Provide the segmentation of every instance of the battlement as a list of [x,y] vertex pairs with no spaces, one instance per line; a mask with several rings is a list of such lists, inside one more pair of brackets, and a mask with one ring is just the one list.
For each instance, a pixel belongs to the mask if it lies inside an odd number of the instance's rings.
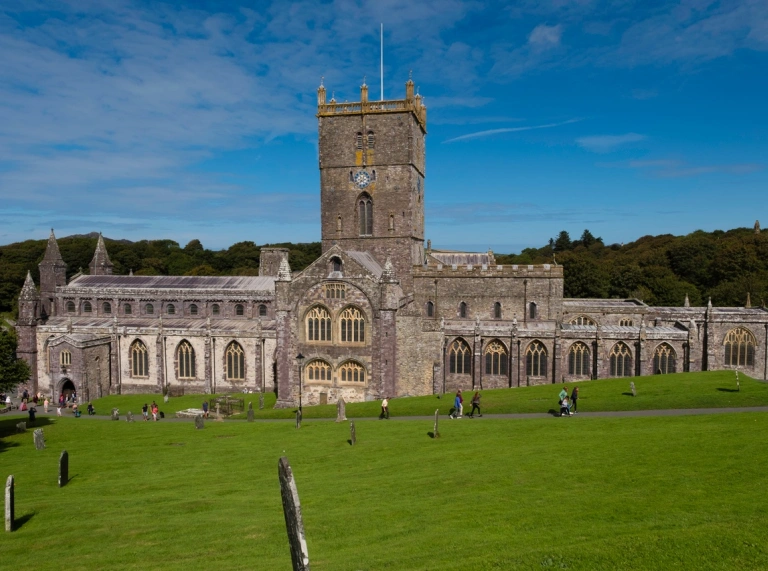
[[421,96],[417,94],[414,95],[413,82],[410,78],[406,83],[406,99],[378,101],[368,101],[368,87],[364,82],[361,88],[361,101],[338,103],[333,96],[330,101],[326,101],[327,92],[322,83],[318,89],[318,110],[317,117],[325,117],[345,115],[381,114],[411,112],[414,116],[424,131],[426,131],[427,111]]
[[537,265],[514,265],[484,264],[476,265],[470,264],[464,265],[431,264],[426,266],[414,266],[414,277],[484,277],[491,278],[496,277],[513,278],[563,278],[563,267],[549,264]]

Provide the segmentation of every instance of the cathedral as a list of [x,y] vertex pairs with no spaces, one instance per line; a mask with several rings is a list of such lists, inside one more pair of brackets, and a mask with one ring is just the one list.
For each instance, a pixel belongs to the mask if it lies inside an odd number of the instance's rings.
[[348,402],[476,389],[506,388],[592,379],[733,368],[759,379],[768,379],[768,310],[749,307],[690,307],[686,299],[681,307],[652,307],[636,299],[563,299],[563,267],[556,265],[497,265],[492,251],[471,253],[433,249],[424,236],[426,108],[409,78],[403,100],[369,101],[367,85],[362,85],[360,102],[342,103],[327,99],[325,87],[318,88],[318,109],[322,255],[302,272],[292,273],[286,249],[262,248],[259,276],[204,277],[115,275],[101,235],[88,274],[77,274],[67,282],[65,265],[52,230],[40,268],[39,291],[29,274],[19,297],[18,352],[33,370],[27,388],[54,396],[75,391],[85,401],[109,394],[152,393],[276,392],[278,407],[335,402],[341,395]]

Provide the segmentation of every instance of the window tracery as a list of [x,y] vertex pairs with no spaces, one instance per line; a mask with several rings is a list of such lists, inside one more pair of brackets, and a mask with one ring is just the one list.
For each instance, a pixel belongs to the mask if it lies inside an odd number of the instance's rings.
[[508,369],[508,354],[506,349],[500,341],[495,340],[488,344],[485,350],[485,374],[490,375],[507,375]]

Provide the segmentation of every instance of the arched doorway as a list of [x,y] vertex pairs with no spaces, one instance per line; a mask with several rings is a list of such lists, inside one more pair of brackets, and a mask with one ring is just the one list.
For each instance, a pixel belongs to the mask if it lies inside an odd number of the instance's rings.
[[66,402],[69,402],[72,398],[72,396],[75,392],[75,386],[73,382],[69,379],[65,379],[62,384],[61,390],[61,394],[63,394]]

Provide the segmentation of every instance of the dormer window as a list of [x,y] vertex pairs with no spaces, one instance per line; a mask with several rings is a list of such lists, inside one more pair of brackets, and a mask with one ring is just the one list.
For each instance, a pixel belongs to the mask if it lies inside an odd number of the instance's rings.
[[342,272],[342,263],[341,259],[337,257],[333,257],[331,260],[332,267],[332,271],[335,272]]

